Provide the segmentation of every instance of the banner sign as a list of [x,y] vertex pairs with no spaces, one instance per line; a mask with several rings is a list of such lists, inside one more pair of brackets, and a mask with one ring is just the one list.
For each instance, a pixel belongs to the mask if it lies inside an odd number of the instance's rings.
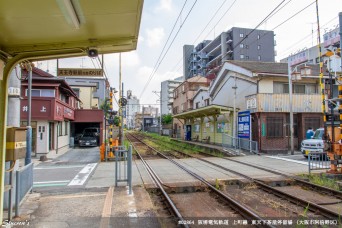
[[103,76],[103,71],[102,69],[98,69],[92,68],[94,69],[82,68],[58,68],[57,73],[58,76],[95,76],[95,77],[98,76],[98,77]]
[[245,111],[243,112],[239,112],[238,115],[238,137],[241,138],[250,138],[250,111]]

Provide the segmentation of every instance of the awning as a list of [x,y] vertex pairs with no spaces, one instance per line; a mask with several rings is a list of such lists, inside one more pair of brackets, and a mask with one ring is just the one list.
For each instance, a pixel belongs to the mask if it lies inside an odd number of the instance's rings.
[[222,106],[218,105],[211,105],[209,106],[208,106],[193,110],[186,112],[181,113],[176,115],[173,115],[173,118],[182,119],[198,118],[203,117],[212,116],[216,115],[225,114],[233,111],[235,110],[231,107]]
[[143,4],[143,0],[131,0],[127,1],[119,0],[99,0],[95,1],[77,0],[44,0],[26,1],[21,0],[17,1],[1,1],[0,6],[0,58],[6,62],[8,58],[13,58],[33,60],[73,56],[82,56],[87,55],[88,51],[95,48],[99,54],[129,51],[136,49],[140,25]]

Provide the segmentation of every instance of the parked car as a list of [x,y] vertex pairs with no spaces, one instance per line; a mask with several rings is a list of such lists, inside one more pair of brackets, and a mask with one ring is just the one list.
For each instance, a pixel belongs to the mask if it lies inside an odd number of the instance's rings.
[[311,152],[318,152],[323,154],[324,152],[324,142],[322,138],[323,138],[324,132],[324,128],[321,128],[317,129],[311,139],[306,139],[301,142],[301,151],[304,157],[308,158],[308,154]]
[[99,145],[96,143],[98,142],[97,139],[96,134],[95,136],[94,132],[86,132],[84,133],[83,133],[81,137],[79,139],[79,145],[80,147],[85,146],[95,146]]
[[93,135],[93,137],[94,135],[97,141],[97,145],[99,145],[100,139],[100,129],[95,127],[88,127],[90,128],[85,128],[82,133],[82,135],[86,134],[89,135],[88,133],[94,134]]

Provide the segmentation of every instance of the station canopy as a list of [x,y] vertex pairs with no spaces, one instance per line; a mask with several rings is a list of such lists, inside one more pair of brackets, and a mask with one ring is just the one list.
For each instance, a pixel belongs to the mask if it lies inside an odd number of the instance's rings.
[[193,110],[185,112],[179,114],[173,115],[173,118],[182,119],[187,119],[205,117],[212,116],[216,115],[225,114],[233,111],[233,108],[224,106],[216,105],[209,105],[211,106],[207,106],[203,107]]
[[0,60],[6,61],[13,58],[30,60],[62,57],[83,56],[87,55],[89,50],[94,49],[100,54],[120,52],[136,50],[143,4],[143,0],[36,0],[32,1],[24,0],[5,1],[0,2]]

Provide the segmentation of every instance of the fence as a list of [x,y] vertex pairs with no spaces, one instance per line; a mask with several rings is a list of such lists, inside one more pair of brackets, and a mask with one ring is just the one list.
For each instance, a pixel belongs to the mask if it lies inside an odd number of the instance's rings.
[[308,155],[308,160],[309,174],[311,174],[311,171],[316,170],[326,170],[330,168],[330,162],[329,157],[328,157],[326,152],[310,152]]
[[259,153],[258,148],[258,143],[255,141],[247,140],[249,139],[239,138],[233,137],[227,134],[222,134],[222,146],[224,150],[231,150],[233,149],[236,154],[239,155],[242,149],[244,151],[249,151],[249,152],[258,154]]
[[128,150],[123,146],[113,147],[115,151],[115,186],[118,186],[118,182],[127,182],[127,183],[129,187],[129,194],[133,193],[132,192],[132,146],[130,145]]

